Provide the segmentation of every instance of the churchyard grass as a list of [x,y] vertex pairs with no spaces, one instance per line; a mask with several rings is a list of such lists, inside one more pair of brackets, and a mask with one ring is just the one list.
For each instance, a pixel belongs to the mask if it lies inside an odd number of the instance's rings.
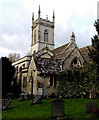
[[[3,118],[35,118],[39,120],[40,118],[44,118],[51,119],[51,101],[54,99],[46,99],[42,100],[42,104],[35,105],[31,105],[31,100],[21,101],[18,100],[20,99],[13,99],[12,102],[12,108],[8,110],[4,110],[2,113],[4,114],[2,114]],[[86,114],[85,108],[85,104],[88,102],[94,102],[98,104],[98,109],[99,107],[99,99],[87,99],[83,98],[85,99],[75,98],[77,99],[64,99],[65,103],[65,112],[68,119],[71,118],[77,118],[77,120],[81,120],[83,118],[89,118],[92,116],[90,115],[87,113]]]

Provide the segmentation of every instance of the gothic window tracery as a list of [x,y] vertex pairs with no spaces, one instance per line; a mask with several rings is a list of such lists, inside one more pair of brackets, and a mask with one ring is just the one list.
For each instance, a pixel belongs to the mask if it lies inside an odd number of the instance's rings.
[[71,63],[71,66],[69,67],[77,67],[75,68],[81,67],[81,65],[80,61],[77,57],[73,59]]
[[48,32],[47,28],[44,32],[44,41],[47,42],[48,42]]

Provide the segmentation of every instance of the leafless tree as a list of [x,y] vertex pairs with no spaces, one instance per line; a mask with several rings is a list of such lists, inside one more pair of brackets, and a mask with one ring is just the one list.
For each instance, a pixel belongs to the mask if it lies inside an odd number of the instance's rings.
[[11,53],[8,55],[8,59],[12,62],[16,62],[15,61],[20,59],[21,55],[20,57],[20,54],[15,53]]

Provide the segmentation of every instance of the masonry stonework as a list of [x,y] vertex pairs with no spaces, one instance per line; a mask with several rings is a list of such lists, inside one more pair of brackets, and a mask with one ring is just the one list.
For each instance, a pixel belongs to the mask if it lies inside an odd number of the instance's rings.
[[85,63],[89,62],[88,54],[88,50],[87,48],[88,47],[79,49],[75,42],[75,35],[72,31],[72,33],[70,37],[70,42],[64,45],[54,49],[54,34],[55,18],[54,11],[53,14],[53,21],[48,20],[48,19],[49,18],[45,19],[40,18],[40,9],[39,7],[38,18],[38,19],[34,21],[34,15],[33,13],[32,20],[32,34],[31,51],[31,55],[28,55],[20,59],[12,64],[15,68],[16,70],[15,77],[18,85],[19,83],[21,87],[21,92],[24,92],[31,95],[33,94],[35,95],[39,94],[45,96],[51,96],[56,95],[56,89],[57,85],[56,83],[57,81],[56,76],[62,71],[71,67],[82,67]]

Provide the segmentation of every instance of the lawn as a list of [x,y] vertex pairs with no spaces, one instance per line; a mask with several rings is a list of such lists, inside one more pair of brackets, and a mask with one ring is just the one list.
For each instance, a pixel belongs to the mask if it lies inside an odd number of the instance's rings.
[[[13,101],[12,99],[12,108],[8,110],[4,110],[2,113],[2,117],[5,118],[13,118],[11,119],[18,118],[32,118],[34,120],[34,119],[38,119],[38,120],[42,118],[45,119],[43,118],[51,119],[51,101],[54,99],[44,99],[42,102],[42,104],[36,105],[31,105],[31,100],[23,101],[20,102],[18,99],[14,99]],[[99,99],[81,99],[77,98],[79,99],[67,99],[63,100],[65,101],[65,112],[68,119],[71,118],[78,118],[74,120],[81,120],[83,118],[89,118],[90,120],[91,116],[90,114],[89,116],[89,114],[85,112],[85,103],[90,102],[94,102],[98,104],[98,108],[99,106]]]

